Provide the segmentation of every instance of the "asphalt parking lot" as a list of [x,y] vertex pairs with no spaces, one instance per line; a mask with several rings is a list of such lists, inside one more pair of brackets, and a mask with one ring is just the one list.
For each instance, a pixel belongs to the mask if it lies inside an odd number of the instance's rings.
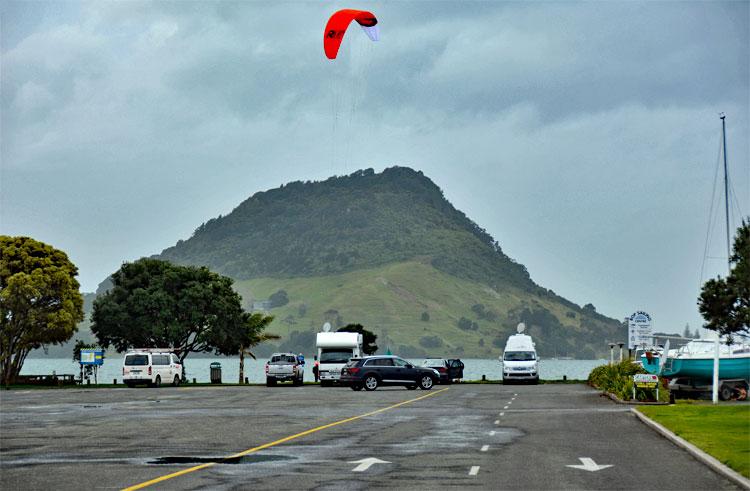
[[355,392],[345,388],[295,387],[196,387],[190,388],[8,391],[0,393],[0,488],[5,489],[119,489],[142,486],[148,489],[447,489],[736,489],[734,485],[638,421],[625,406],[615,404],[584,385],[505,386],[501,385],[456,385],[425,391],[385,387],[373,392]]

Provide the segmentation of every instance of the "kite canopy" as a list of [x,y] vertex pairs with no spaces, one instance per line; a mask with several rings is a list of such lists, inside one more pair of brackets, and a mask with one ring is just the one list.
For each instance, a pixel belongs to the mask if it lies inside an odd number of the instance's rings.
[[355,20],[362,28],[369,38],[373,41],[379,41],[379,29],[376,17],[371,12],[359,10],[347,9],[336,11],[329,19],[324,32],[324,48],[327,58],[331,59],[335,59],[346,31],[352,20]]

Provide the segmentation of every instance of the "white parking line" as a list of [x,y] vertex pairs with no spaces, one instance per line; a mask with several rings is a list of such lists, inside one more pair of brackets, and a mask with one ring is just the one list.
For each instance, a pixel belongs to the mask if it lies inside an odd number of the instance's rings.
[[481,466],[472,466],[469,472],[470,477],[471,476],[474,476],[478,474],[480,467]]
[[513,400],[511,399],[512,400],[508,401],[508,405],[512,404]]
[[508,407],[507,405],[502,408],[504,409],[508,409],[509,405]]
[[512,395],[516,396],[519,394],[515,393]]
[[484,452],[488,451],[489,447],[489,445],[484,445],[482,446],[480,451],[483,452]]
[[489,434],[490,436],[494,436],[496,433],[495,431],[490,431]]
[[503,417],[501,416],[504,416],[505,413],[504,412],[500,412],[499,415],[499,416]]
[[500,421],[499,420],[495,420],[494,424],[497,425],[499,425]]

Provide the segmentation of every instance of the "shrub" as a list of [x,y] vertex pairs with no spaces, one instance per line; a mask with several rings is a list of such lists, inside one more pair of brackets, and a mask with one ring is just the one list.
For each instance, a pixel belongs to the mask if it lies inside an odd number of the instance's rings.
[[[633,385],[632,376],[638,373],[647,373],[643,367],[629,360],[612,365],[604,365],[594,368],[589,375],[588,382],[591,385],[603,391],[611,393],[623,400],[632,400]],[[646,400],[649,394],[642,390],[636,390],[636,399],[641,400]],[[668,397],[667,391],[663,391],[659,394]]]

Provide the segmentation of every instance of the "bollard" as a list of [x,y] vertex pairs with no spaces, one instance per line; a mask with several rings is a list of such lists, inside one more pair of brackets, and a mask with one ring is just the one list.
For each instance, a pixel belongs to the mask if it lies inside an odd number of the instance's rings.
[[483,382],[486,381],[486,376],[484,373],[482,376],[482,380]]
[[198,383],[196,381],[196,378],[193,378],[192,383],[194,384]]
[[91,385],[90,379],[85,380],[87,381],[87,385]]
[[117,379],[115,379],[117,378],[113,379],[113,385],[117,385]]
[[244,379],[244,384],[247,385],[249,384],[249,379],[250,378],[246,377]]
[[567,381],[567,375],[563,375],[563,381]]

